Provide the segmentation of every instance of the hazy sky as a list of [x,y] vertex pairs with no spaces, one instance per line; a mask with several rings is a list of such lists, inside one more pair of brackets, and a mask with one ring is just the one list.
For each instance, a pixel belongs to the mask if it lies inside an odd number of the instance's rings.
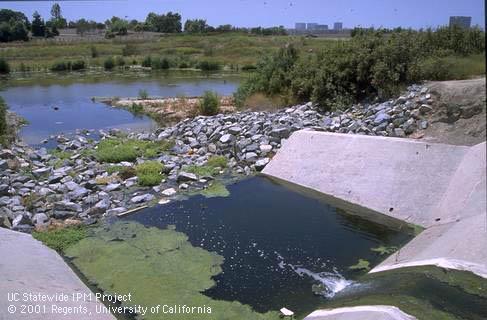
[[[442,25],[448,24],[449,15],[463,15],[472,16],[472,23],[484,26],[485,22],[484,0],[257,0],[107,0],[103,1],[86,0],[59,1],[64,15],[68,20],[74,20],[82,17],[99,21],[103,21],[114,15],[131,19],[144,20],[149,11],[160,13],[174,11],[181,13],[184,20],[190,18],[205,18],[210,25],[230,24],[240,26],[264,26],[283,25],[287,27],[293,27],[295,22],[314,22],[331,25],[336,21],[344,22],[344,27],[362,26],[389,27],[401,26],[417,28]],[[39,11],[44,18],[49,17],[51,5],[56,1],[10,1],[0,0],[0,8],[6,8],[21,11],[30,17],[35,10]]]

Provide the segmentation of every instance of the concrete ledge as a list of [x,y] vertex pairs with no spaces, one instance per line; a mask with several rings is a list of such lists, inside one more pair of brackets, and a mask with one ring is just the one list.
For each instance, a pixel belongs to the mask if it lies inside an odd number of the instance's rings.
[[392,306],[384,306],[378,305],[376,306],[362,306],[341,308],[326,310],[319,310],[315,311],[306,317],[304,320],[350,320],[354,319],[367,320],[415,320],[416,318],[403,312],[399,308]]
[[[111,314],[98,314],[96,309],[104,306],[95,300],[91,291],[78,277],[58,254],[30,236],[30,235],[0,228],[0,319],[28,319],[63,320],[67,319],[98,320],[116,320]],[[66,294],[71,299],[66,302],[36,302],[8,301],[8,293],[30,294],[57,295]],[[52,304],[64,308],[86,308],[87,313],[81,314],[71,312],[67,315],[52,312]],[[46,306],[46,312],[29,314],[20,314],[22,304],[29,305],[37,305]],[[87,297],[91,292],[92,301],[73,301],[71,294],[77,293],[86,294]],[[11,314],[8,309],[11,305],[15,306],[16,312]]]
[[371,217],[378,222],[377,214],[427,228],[419,236],[375,268],[374,272],[409,266],[432,265],[470,271],[487,279],[486,143],[470,147],[435,144],[405,139],[329,133],[309,131],[297,131],[289,138],[264,170],[264,175],[321,193],[334,204],[353,213],[362,211],[362,216]]

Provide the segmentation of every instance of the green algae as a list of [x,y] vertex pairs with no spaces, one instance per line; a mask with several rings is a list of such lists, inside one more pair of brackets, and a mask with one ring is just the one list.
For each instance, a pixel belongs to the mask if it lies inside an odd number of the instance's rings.
[[226,187],[223,183],[218,181],[213,181],[207,188],[203,190],[199,193],[207,198],[222,197],[228,197],[230,194],[229,190]]
[[[89,281],[94,283],[102,290],[108,293],[132,294],[132,301],[125,302],[127,306],[140,305],[150,307],[160,305],[175,305],[202,306],[211,307],[211,314],[192,315],[198,319],[279,319],[277,313],[273,312],[262,314],[254,312],[250,307],[237,302],[213,300],[201,293],[215,285],[213,277],[220,273],[224,259],[219,255],[191,245],[186,235],[171,228],[164,230],[153,228],[147,228],[137,223],[129,222],[118,222],[107,228],[97,228],[89,236],[67,250],[66,254]],[[188,314],[170,314],[171,319],[188,319]],[[168,315],[146,314],[144,319],[157,319]]]
[[393,246],[380,246],[378,247],[369,249],[371,250],[371,251],[376,253],[380,255],[380,256],[389,255],[397,251],[398,249],[397,247]]
[[359,259],[357,263],[358,264],[353,265],[349,267],[350,270],[361,271],[366,271],[370,270],[370,262],[366,260],[362,259]]

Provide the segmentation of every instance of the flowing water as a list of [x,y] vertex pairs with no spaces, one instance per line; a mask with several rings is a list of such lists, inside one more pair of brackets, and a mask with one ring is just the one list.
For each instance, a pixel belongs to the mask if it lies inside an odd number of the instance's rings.
[[92,101],[92,97],[137,97],[140,89],[146,90],[150,96],[168,97],[187,96],[198,96],[208,90],[215,91],[221,95],[230,95],[235,91],[238,84],[238,78],[216,76],[198,77],[194,74],[185,75],[169,73],[163,74],[154,74],[149,75],[115,76],[85,77],[77,79],[59,77],[58,79],[33,79],[1,82],[0,96],[4,98],[11,110],[26,119],[30,123],[20,131],[21,136],[26,143],[36,145],[50,136],[63,133],[68,134],[72,133],[79,129],[102,129],[117,128],[148,131],[157,127],[156,123],[146,116],[135,115],[125,110],[113,108],[102,103]]
[[[354,285],[354,280],[362,273],[348,269],[361,258],[370,261],[372,265],[377,264],[382,258],[369,249],[385,245],[399,246],[410,239],[409,235],[393,231],[384,226],[372,223],[343,213],[322,201],[292,191],[263,177],[255,177],[229,185],[230,196],[225,198],[206,198],[202,196],[194,196],[189,199],[147,209],[127,218],[149,226],[156,226],[162,229],[174,224],[177,231],[187,234],[192,244],[224,256],[223,272],[215,277],[216,285],[205,293],[212,298],[241,302],[250,305],[260,312],[288,307],[302,315],[313,310],[325,299],[330,298],[347,287]],[[319,297],[312,292],[312,285],[321,285],[322,293]]]

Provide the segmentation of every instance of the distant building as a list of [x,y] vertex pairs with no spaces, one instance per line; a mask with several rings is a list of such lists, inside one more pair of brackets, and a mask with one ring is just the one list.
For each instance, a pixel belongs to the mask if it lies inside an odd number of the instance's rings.
[[324,25],[320,24],[317,26],[317,30],[320,31],[327,31],[328,29],[328,25],[324,24],[322,24]]
[[335,22],[334,25],[334,30],[337,31],[341,31],[343,28],[343,23],[339,22]]
[[471,26],[471,22],[472,18],[469,16],[450,16],[449,25],[451,26],[449,27],[456,26],[463,28],[470,28]]
[[305,31],[306,29],[306,23],[295,23],[295,30],[298,31]]
[[307,30],[310,31],[316,31],[318,26],[318,24],[316,23],[307,23]]

